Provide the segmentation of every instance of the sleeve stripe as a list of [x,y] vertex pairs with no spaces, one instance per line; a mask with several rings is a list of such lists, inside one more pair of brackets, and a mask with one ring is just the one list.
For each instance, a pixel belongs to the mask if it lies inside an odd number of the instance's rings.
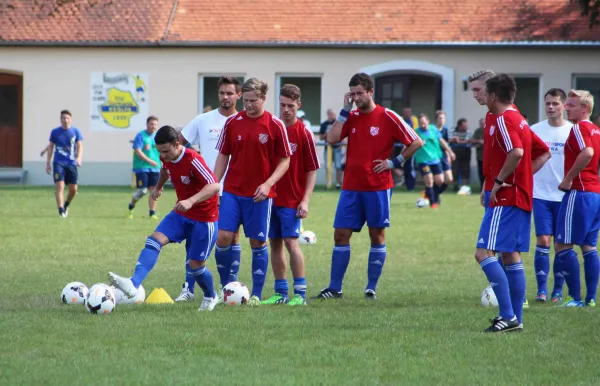
[[503,116],[499,116],[497,119],[498,128],[500,132],[502,135],[506,150],[507,153],[511,151],[513,149],[513,145],[509,134],[507,129],[505,125],[504,118]]
[[282,139],[284,142],[284,146],[286,155],[288,158],[291,154],[291,150],[287,133],[287,130],[284,123],[279,119],[274,116],[272,116],[272,118],[273,122],[277,125],[280,130],[282,134]]
[[398,127],[403,134],[413,142],[418,139],[416,132],[411,128],[408,125],[397,113],[388,109],[385,109],[385,112]]
[[583,138],[578,124],[575,124],[572,129],[573,132],[578,144],[580,148],[579,150],[583,150],[586,147],[585,142]]
[[211,174],[202,164],[199,160],[194,158],[192,161],[192,164],[198,172],[202,173],[201,174],[204,178],[209,184],[216,183],[216,182],[214,178]]
[[310,154],[311,154],[312,161],[316,169],[320,169],[320,164],[318,158],[316,154],[315,143],[313,134],[309,130],[309,129],[305,127],[304,133],[308,144]]
[[222,150],[225,136],[226,134],[227,129],[229,125],[229,124],[237,114],[232,117],[228,119],[224,125],[223,130],[222,130],[220,135],[216,146],[216,150]]

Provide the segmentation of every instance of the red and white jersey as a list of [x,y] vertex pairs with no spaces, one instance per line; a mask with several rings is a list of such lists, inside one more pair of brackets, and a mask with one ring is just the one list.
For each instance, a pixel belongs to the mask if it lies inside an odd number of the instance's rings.
[[375,160],[385,160],[389,158],[395,142],[400,142],[407,146],[419,138],[413,129],[398,115],[393,111],[377,105],[373,111],[367,114],[363,114],[358,110],[351,111],[347,120],[342,128],[340,141],[348,136],[345,173],[342,189],[353,191],[376,191],[389,189],[394,186],[391,171],[379,173],[374,172]]
[[306,173],[319,169],[320,165],[318,159],[315,147],[315,142],[313,134],[304,123],[298,120],[295,124],[287,128],[287,133],[291,150],[290,165],[288,170],[276,185],[276,191],[277,195],[274,201],[274,205],[284,207],[296,209],[304,197],[306,186]]
[[565,146],[565,156],[564,169],[565,175],[571,170],[579,154],[584,148],[589,147],[594,150],[594,155],[588,164],[573,181],[572,185],[572,189],[582,191],[587,191],[600,193],[600,185],[598,171],[600,164],[600,129],[590,121],[586,120],[574,124],[567,139]]
[[499,206],[515,206],[527,211],[532,211],[533,195],[533,181],[532,154],[540,155],[549,151],[548,146],[532,132],[525,119],[517,110],[511,108],[496,116],[496,124],[489,127],[492,137],[491,146],[484,148],[484,152],[491,152],[488,156],[490,176],[494,179],[500,172],[503,167],[509,152],[517,148],[523,149],[523,156],[514,172],[505,178],[504,182],[513,186],[500,189],[496,195],[498,202],[490,202],[490,207]]
[[[207,166],[203,157],[195,151],[191,149],[184,148],[181,154],[176,160],[169,162],[161,159],[163,168],[168,172],[171,182],[174,187],[178,201],[186,200],[199,192],[208,184],[218,183],[213,173]],[[177,213],[192,220],[203,222],[214,222],[218,220],[218,193],[208,199],[202,202],[194,204],[187,212],[180,212],[176,210]]]
[[[283,122],[278,118],[266,111],[258,118],[247,117],[246,111],[241,111],[227,120],[217,143],[217,148],[220,153],[230,156],[228,171],[224,183],[224,191],[238,196],[253,197],[257,188],[269,179],[281,159],[291,155],[290,145],[287,136],[287,131]],[[272,198],[276,196],[274,187],[267,197]]]

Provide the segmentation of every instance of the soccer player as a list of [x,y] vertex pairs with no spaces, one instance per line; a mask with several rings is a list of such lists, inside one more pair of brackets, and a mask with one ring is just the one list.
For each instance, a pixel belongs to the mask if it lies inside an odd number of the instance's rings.
[[421,114],[419,118],[419,127],[416,131],[424,144],[414,155],[415,162],[423,177],[425,186],[425,195],[429,200],[431,208],[437,208],[440,202],[439,197],[444,190],[444,173],[442,165],[442,160],[445,153],[448,153],[452,162],[455,158],[454,153],[442,136],[442,134],[435,126],[430,124],[429,119],[426,114]]
[[229,273],[231,269],[231,247],[235,232],[243,223],[245,236],[250,239],[250,245],[252,249],[252,276],[253,286],[248,305],[260,305],[268,264],[268,253],[266,239],[269,233],[272,201],[275,196],[274,186],[288,170],[291,152],[284,123],[278,118],[263,109],[268,87],[266,83],[255,78],[249,78],[242,87],[242,96],[245,110],[228,119],[216,145],[219,152],[215,167],[215,174],[218,179],[223,178],[229,162],[229,167],[224,181],[223,194],[221,198],[220,215],[221,219],[215,255],[217,262],[225,268],[219,271],[221,278],[221,283],[224,287],[229,281]]
[[[448,152],[443,149],[443,151],[441,164],[444,175],[444,180],[443,185],[451,184],[453,180],[453,176],[451,164],[449,160],[449,156]],[[443,139],[448,143],[449,139],[449,130],[446,124],[446,112],[439,110],[436,113],[436,127],[440,132]]]
[[[228,118],[236,114],[236,104],[241,96],[241,85],[236,77],[222,76],[217,83],[219,105],[218,109],[208,111],[197,116],[182,129],[180,139],[182,145],[197,145],[209,168],[214,171],[214,167],[219,153],[215,147],[225,124]],[[241,253],[241,247],[239,243],[239,234],[236,230],[231,247],[231,255],[232,263],[228,281],[237,281],[237,276],[239,269]],[[180,294],[174,301],[189,301],[195,299],[195,277],[187,275]],[[217,268],[221,277],[226,277],[225,272],[226,266],[216,257]],[[222,287],[217,294],[220,302],[222,299]]]
[[[359,232],[367,221],[371,245],[368,261],[368,282],[364,294],[367,299],[376,300],[376,288],[386,258],[385,229],[390,226],[390,203],[393,185],[393,181],[390,169],[402,167],[404,160],[411,158],[423,144],[417,134],[394,112],[375,104],[373,100],[374,86],[372,77],[364,73],[356,73],[349,82],[350,91],[344,95],[344,106],[340,113],[327,138],[329,143],[334,144],[348,137],[346,171],[334,221],[334,244],[329,285],[318,294],[314,299],[343,298],[342,283],[351,255],[350,239],[353,232]],[[403,152],[392,160],[385,159],[391,154],[395,142],[400,142],[405,145]],[[351,110],[354,103],[358,109]]]
[[[488,279],[496,295],[499,305],[499,314],[485,331],[495,333],[522,329],[522,320],[523,300],[525,296],[525,276],[520,253],[529,251],[530,226],[533,189],[533,173],[540,168],[550,156],[548,147],[542,142],[538,144],[545,152],[532,162],[532,154],[540,150],[533,148],[532,141],[533,133],[520,113],[512,107],[516,91],[516,84],[513,78],[504,73],[487,80],[485,96],[490,113],[496,117],[495,125],[490,126],[491,138],[483,152],[489,153],[485,156],[489,161],[489,175],[493,176],[494,185],[490,193],[490,202],[482,221],[477,243],[475,257]],[[495,255],[496,252],[501,252],[505,268],[504,272]]]
[[[134,149],[133,162],[133,171],[136,176],[136,185],[137,189],[133,194],[132,198],[129,204],[129,209],[128,218],[133,220],[133,212],[135,205],[149,190],[152,191],[155,187],[159,177],[160,169],[160,155],[154,142],[154,137],[155,133],[158,128],[158,119],[154,116],[149,116],[146,122],[146,129],[139,132],[136,136],[132,148]],[[156,215],[156,201],[149,197],[148,206],[149,204],[149,216],[153,219],[159,219]]]
[[220,186],[215,177],[206,164],[202,156],[193,150],[184,148],[178,141],[178,132],[170,126],[162,126],[155,135],[155,142],[163,163],[157,184],[150,197],[155,201],[161,196],[165,182],[170,178],[177,196],[177,202],[171,212],[163,218],[155,230],[147,239],[144,248],[141,252],[131,278],[124,278],[109,271],[109,282],[129,297],[134,297],[138,289],[155,265],[163,246],[169,243],[186,241],[186,257],[189,262],[188,270],[205,293],[199,311],[212,311],[217,303],[213,282],[212,274],[205,264],[215,243],[218,226],[218,194]]
[[[572,124],[564,119],[564,104],[566,100],[566,95],[564,91],[553,87],[545,95],[545,111],[548,119],[533,125],[530,129],[539,136],[550,148],[553,157],[534,175],[533,196],[533,213],[536,236],[536,247],[534,263],[537,283],[537,292],[536,301],[542,303],[547,302],[547,280],[550,269],[549,253],[557,219],[560,205],[564,193],[557,188],[564,176],[564,146],[571,129]],[[561,269],[556,258],[553,265],[554,281],[554,288],[551,295],[551,302],[556,303],[562,303],[562,289],[564,282]]]
[[[305,126],[303,122],[297,119],[296,112],[301,106],[301,91],[296,85],[286,84],[281,88],[279,100],[281,116],[286,128],[291,150],[290,165],[288,170],[277,184],[277,194],[271,214],[269,233],[271,252],[271,264],[275,279],[274,288],[275,294],[270,298],[260,303],[269,305],[286,303],[291,306],[306,304],[305,296],[306,292],[306,285],[303,254],[298,242],[302,219],[307,217],[310,197],[313,191],[316,179],[316,170],[320,167],[315,148],[314,137],[309,128]],[[288,301],[288,283],[286,279],[286,260],[284,245],[290,255],[290,265],[293,276],[294,297]]]
[[[563,271],[563,275],[568,287],[569,295],[562,305],[570,307],[596,306],[595,302],[599,276],[600,265],[596,247],[600,225],[600,183],[598,175],[600,164],[600,129],[589,121],[595,100],[589,91],[571,89],[565,106],[567,117],[573,124],[565,145],[564,177],[558,188],[566,193],[561,201],[556,228],[556,256]],[[577,254],[573,248],[574,244],[580,246],[583,254],[585,277],[587,293],[584,301],[581,300],[580,287],[580,268]]]
[[[72,115],[67,109],[60,112],[61,126],[52,130],[47,148],[47,158],[46,171],[49,175],[52,170],[54,182],[56,186],[55,196],[59,214],[60,217],[65,218],[68,216],[68,209],[70,204],[76,195],[78,187],[78,168],[82,163],[83,145],[81,132],[75,127],[71,127]],[[65,183],[68,187],[68,194],[66,200],[64,198],[64,191]]]

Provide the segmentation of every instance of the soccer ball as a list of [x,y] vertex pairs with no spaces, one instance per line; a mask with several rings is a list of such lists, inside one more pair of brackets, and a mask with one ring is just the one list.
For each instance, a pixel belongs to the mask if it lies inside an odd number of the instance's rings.
[[144,302],[146,297],[145,290],[141,284],[133,298],[128,298],[119,288],[114,288],[114,292],[115,296],[116,304],[139,304]]
[[424,208],[429,206],[429,200],[425,198],[419,198],[416,202],[416,206],[419,208]]
[[223,303],[230,306],[238,306],[245,305],[250,297],[250,294],[247,286],[240,282],[229,282],[223,289]]
[[457,194],[465,196],[465,195],[469,195],[471,194],[471,190],[470,186],[466,185],[462,185]]
[[103,283],[99,283],[94,285],[90,288],[85,301],[85,307],[89,313],[103,315],[112,312],[116,304],[115,295],[113,288]]
[[481,305],[484,307],[496,307],[498,306],[498,302],[495,294],[491,286],[485,288],[482,293],[481,296]]
[[314,244],[318,241],[317,240],[315,233],[311,231],[304,231],[300,234],[299,239],[299,243],[302,244]]
[[65,286],[63,290],[62,289],[61,299],[64,304],[84,304],[85,298],[88,293],[88,289],[86,285],[80,282],[71,282]]

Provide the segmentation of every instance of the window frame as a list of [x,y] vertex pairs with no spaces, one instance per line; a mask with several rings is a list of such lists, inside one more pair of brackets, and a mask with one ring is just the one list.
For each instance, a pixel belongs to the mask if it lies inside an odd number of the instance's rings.
[[225,76],[239,77],[243,78],[244,82],[248,79],[247,73],[214,73],[209,72],[205,73],[198,73],[198,91],[197,96],[198,94],[197,105],[197,114],[202,114],[204,107],[204,78],[219,78],[222,76],[227,75]]
[[[545,92],[543,79],[543,75],[540,73],[509,73],[509,75],[516,79],[519,78],[537,78],[539,83],[538,90],[538,121],[540,122],[546,119],[544,107],[545,102],[544,101],[544,96]],[[539,122],[533,122],[532,123],[530,119],[530,125],[532,125]],[[519,91],[517,87],[517,96]]]
[[320,128],[321,121],[325,120],[323,114],[324,96],[324,89],[323,85],[324,73],[305,73],[285,72],[280,73],[276,73],[275,82],[275,87],[276,89],[274,93],[275,97],[274,101],[275,109],[275,114],[278,118],[280,115],[280,110],[279,101],[280,91],[282,84],[281,79],[285,77],[308,78],[319,78],[321,82],[320,98],[321,98],[320,104],[319,121],[315,123],[316,122],[311,122],[311,131],[318,132]]

